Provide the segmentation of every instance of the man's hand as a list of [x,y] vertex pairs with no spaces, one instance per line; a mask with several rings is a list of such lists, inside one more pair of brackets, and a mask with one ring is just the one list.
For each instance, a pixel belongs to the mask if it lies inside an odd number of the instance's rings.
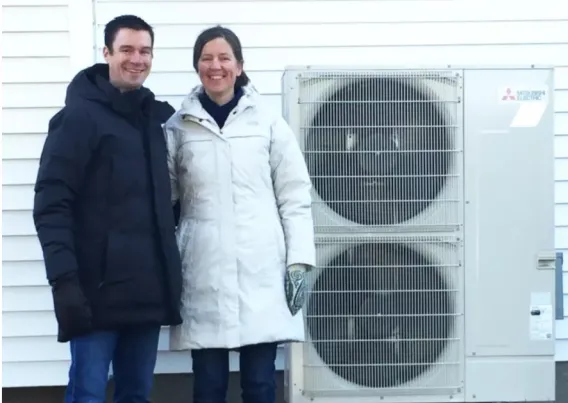
[[68,275],[58,279],[51,283],[55,314],[60,330],[61,342],[67,341],[73,338],[87,334],[92,330],[92,314],[87,300],[82,291],[78,280],[75,275]]
[[305,301],[305,291],[306,287],[305,278],[306,269],[305,265],[299,264],[293,264],[287,268],[285,278],[285,292],[288,306],[292,316],[295,316],[303,306]]

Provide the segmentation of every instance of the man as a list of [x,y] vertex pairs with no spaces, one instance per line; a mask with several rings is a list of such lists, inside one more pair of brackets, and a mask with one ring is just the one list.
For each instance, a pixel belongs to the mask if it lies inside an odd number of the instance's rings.
[[110,20],[105,29],[104,64],[96,64],[78,73],[68,87],[64,108],[51,118],[36,181],[33,217],[43,251],[48,281],[52,288],[54,307],[59,329],[58,342],[70,341],[71,357],[66,403],[104,402],[110,364],[112,361],[115,384],[115,402],[141,403],[148,402],[156,359],[160,326],[180,324],[181,265],[174,232],[174,216],[170,200],[170,186],[165,142],[161,126],[175,111],[169,104],[156,101],[152,92],[142,86],[151,69],[154,37],[153,29],[139,17],[126,15]]

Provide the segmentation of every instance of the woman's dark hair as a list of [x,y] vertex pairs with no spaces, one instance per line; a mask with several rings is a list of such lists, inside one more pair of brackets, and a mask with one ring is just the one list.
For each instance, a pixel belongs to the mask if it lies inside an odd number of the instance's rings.
[[[193,66],[196,71],[198,71],[198,62],[205,45],[212,40],[219,38],[225,39],[230,46],[238,62],[244,64],[242,49],[240,41],[237,35],[230,29],[220,26],[215,26],[200,33],[200,34],[196,40],[193,51]],[[245,86],[251,81],[243,70],[240,76],[236,78],[235,87],[237,88]]]

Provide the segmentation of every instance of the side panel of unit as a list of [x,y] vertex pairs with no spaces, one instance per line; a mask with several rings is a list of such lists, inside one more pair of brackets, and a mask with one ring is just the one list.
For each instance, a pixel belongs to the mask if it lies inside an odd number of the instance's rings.
[[466,401],[486,402],[501,401],[542,401],[554,399],[555,378],[554,347],[555,342],[554,315],[554,143],[553,72],[546,69],[497,69],[493,70],[466,70],[464,74],[465,160],[465,239]]

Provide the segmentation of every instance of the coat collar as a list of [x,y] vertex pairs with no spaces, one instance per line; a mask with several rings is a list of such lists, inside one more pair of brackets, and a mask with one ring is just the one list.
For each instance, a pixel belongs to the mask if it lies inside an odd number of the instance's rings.
[[[199,96],[204,90],[203,85],[196,85],[183,100],[179,113],[182,119],[182,120],[203,119],[211,119],[201,104],[199,100]],[[260,100],[260,95],[252,83],[250,83],[243,87],[243,94],[236,107],[238,113],[239,113],[250,107],[258,107]]]

